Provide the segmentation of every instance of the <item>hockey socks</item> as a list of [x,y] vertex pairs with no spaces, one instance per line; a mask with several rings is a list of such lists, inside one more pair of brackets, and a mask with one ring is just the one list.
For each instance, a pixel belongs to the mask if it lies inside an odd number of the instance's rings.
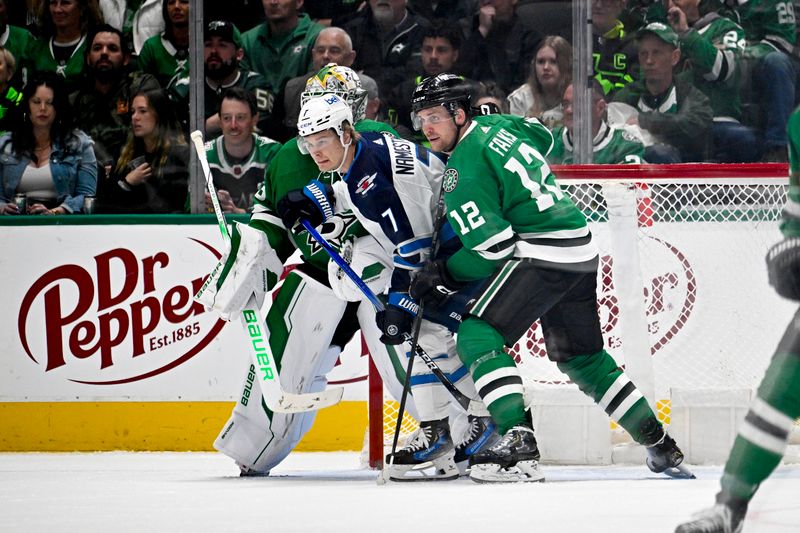
[[524,405],[522,379],[514,361],[503,349],[505,340],[495,329],[483,320],[474,317],[470,317],[459,326],[457,345],[457,351],[463,363],[469,370],[479,394],[498,427],[498,434],[503,435],[511,428],[519,425],[528,426]]
[[618,368],[616,363],[606,350],[594,354],[575,357],[567,362],[559,362],[558,366],[580,389],[602,407],[607,414],[624,428],[638,444],[653,445],[663,437],[663,431],[654,413],[641,393],[625,374]]
[[749,502],[761,482],[769,476],[779,463],[785,451],[794,420],[800,416],[800,355],[778,351],[774,357],[758,390],[757,396],[750,408],[738,432],[721,481],[722,491],[718,496],[718,502],[723,503]]

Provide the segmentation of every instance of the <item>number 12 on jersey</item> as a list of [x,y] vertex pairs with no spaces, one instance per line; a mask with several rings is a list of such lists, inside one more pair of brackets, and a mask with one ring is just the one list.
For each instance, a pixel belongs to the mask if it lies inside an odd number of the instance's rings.
[[559,187],[560,186],[544,183],[550,172],[549,166],[540,153],[525,143],[521,143],[517,150],[529,166],[537,159],[541,164],[536,168],[530,170],[536,170],[538,175],[531,177],[529,173],[529,169],[513,156],[506,161],[504,168],[518,176],[523,186],[531,192],[531,198],[535,199],[538,210],[541,212],[553,206],[555,202],[563,197],[563,193]]

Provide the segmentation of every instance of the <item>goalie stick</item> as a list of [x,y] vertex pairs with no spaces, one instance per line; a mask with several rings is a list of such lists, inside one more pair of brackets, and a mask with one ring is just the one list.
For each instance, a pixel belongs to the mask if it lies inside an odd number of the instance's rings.
[[[261,377],[259,384],[267,407],[274,412],[287,413],[295,413],[315,410],[334,405],[340,401],[343,395],[344,388],[327,389],[319,392],[295,394],[284,391],[281,386],[278,371],[269,350],[268,340],[264,334],[265,322],[256,302],[255,295],[251,295],[241,313],[240,322],[248,339],[248,345],[252,363]],[[230,247],[230,236],[224,216],[221,209],[206,156],[202,133],[195,130],[190,136],[203,172],[221,234],[226,246]],[[205,283],[209,283],[213,276],[209,277]]]

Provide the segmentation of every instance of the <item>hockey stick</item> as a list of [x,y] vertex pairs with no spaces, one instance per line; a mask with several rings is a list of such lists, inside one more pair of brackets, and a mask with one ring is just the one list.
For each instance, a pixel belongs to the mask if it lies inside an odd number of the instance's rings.
[[[297,394],[286,392],[281,387],[278,371],[273,358],[268,351],[269,343],[264,333],[265,322],[255,299],[255,295],[251,295],[241,313],[240,322],[247,338],[252,363],[262,377],[259,382],[266,406],[274,412],[287,413],[296,413],[314,410],[330,406],[339,402],[343,395],[344,389],[339,387],[318,392]],[[206,156],[202,133],[195,130],[190,136],[204,174],[221,235],[226,246],[230,247],[230,235],[216,192]]]
[[[368,286],[323,236],[305,219],[300,222],[313,238],[318,242],[331,258],[356,285],[379,312],[385,310],[385,306]],[[426,352],[421,347],[417,346],[413,353],[421,358],[432,372],[465,410],[469,409],[472,400],[458,389]],[[404,340],[408,342],[412,342],[412,334],[405,333]]]

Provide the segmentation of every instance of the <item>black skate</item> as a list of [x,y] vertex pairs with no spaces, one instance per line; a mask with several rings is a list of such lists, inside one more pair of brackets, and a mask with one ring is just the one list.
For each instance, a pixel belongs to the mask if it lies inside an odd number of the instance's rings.
[[445,480],[455,479],[460,475],[454,463],[454,447],[450,434],[447,419],[435,421],[421,422],[419,428],[410,438],[406,446],[394,454],[388,454],[385,459],[385,468],[388,474],[388,479],[395,481],[412,481]]
[[462,441],[455,445],[455,456],[454,460],[461,474],[465,475],[468,469],[470,457],[476,453],[487,448],[499,440],[499,436],[496,431],[496,425],[489,416],[481,416],[469,415],[468,418],[469,427]]
[[470,479],[479,483],[525,482],[544,481],[544,476],[539,469],[538,462],[540,456],[533,429],[523,426],[514,426],[506,434],[490,447],[476,453],[470,457]]
[[647,447],[648,456],[646,460],[646,464],[650,470],[656,473],[663,473],[671,477],[683,479],[695,479],[695,475],[684,466],[682,464],[684,457],[682,452],[677,445],[674,439],[664,432],[662,438],[654,444]]
[[742,530],[744,519],[746,512],[746,507],[732,507],[722,503],[718,503],[712,507],[699,512],[694,515],[691,520],[678,526],[674,533],[740,533]]

